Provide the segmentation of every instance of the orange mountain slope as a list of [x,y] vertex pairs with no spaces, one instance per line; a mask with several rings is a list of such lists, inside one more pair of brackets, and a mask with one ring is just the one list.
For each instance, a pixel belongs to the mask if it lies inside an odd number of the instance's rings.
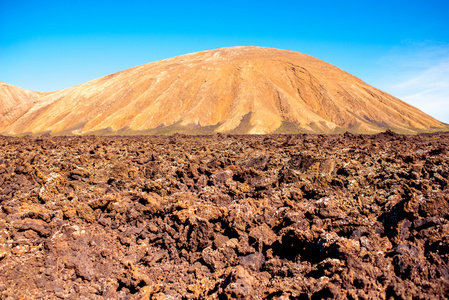
[[[172,133],[176,132],[205,133],[220,132],[262,134],[275,132],[284,133],[305,132],[328,133],[347,131],[373,133],[389,129],[406,133],[413,133],[434,130],[448,130],[448,125],[438,121],[410,105],[367,84],[341,69],[310,56],[291,51],[257,47],[231,47],[189,54],[139,66],[53,93],[39,94],[23,90],[10,97],[0,93],[1,115],[0,132],[14,134],[51,132],[55,134],[81,134],[85,133],[122,134]],[[18,107],[13,113],[10,107]]]
[[38,102],[38,98],[45,94],[23,89],[0,81],[0,128],[3,128],[8,125],[14,122],[25,113]]

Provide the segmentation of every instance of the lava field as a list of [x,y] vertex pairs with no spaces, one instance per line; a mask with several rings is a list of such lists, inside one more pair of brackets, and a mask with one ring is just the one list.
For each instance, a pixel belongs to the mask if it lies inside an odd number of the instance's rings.
[[0,299],[374,299],[449,299],[449,132],[405,136],[388,131],[375,135],[295,135],[239,136],[219,134],[208,136],[173,135],[169,136],[114,137],[86,136],[54,137],[50,136],[0,137]]

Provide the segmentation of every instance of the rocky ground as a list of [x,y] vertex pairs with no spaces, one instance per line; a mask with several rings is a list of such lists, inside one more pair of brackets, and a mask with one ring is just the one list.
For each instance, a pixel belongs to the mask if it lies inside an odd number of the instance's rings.
[[318,299],[327,298],[352,299],[449,299],[449,133],[407,136],[386,132],[371,136],[356,135],[240,136],[215,135],[194,137],[178,135],[166,137],[0,137],[0,299]]

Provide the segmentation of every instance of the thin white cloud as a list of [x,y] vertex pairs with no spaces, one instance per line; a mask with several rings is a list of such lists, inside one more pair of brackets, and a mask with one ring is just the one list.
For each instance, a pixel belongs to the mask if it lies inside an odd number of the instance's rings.
[[418,108],[430,115],[443,122],[449,123],[449,45],[434,45],[423,44],[419,45],[412,45],[412,50],[409,48],[399,48],[394,50],[392,54],[384,58],[384,62],[388,63],[389,75],[386,83],[384,81],[384,90]]

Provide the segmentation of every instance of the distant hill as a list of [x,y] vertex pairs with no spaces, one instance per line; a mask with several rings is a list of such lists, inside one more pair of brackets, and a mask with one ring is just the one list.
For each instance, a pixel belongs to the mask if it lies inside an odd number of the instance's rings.
[[206,134],[217,132],[246,134],[285,133],[335,133],[349,131],[357,133],[375,133],[388,129],[402,133],[414,133],[449,129],[448,125],[438,121],[414,107],[365,83],[352,75],[332,65],[310,56],[293,51],[256,47],[231,47],[189,54],[139,66],[94,80],[77,86],[51,93],[37,93],[2,83],[0,87],[0,133],[7,134],[41,133],[64,134],[164,134],[176,133]]
[[46,94],[23,89],[0,81],[0,130],[15,122],[19,118],[38,102],[38,98]]

